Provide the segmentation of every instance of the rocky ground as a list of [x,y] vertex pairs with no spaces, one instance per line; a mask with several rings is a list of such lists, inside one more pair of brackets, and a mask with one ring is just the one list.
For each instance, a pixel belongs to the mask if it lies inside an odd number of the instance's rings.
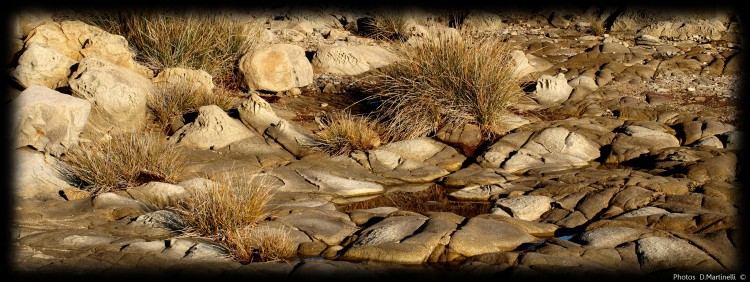
[[[462,25],[476,36],[502,36],[517,45],[519,69],[527,75],[527,97],[515,107],[509,132],[490,144],[481,144],[476,126],[446,127],[433,136],[395,142],[364,152],[334,157],[307,148],[316,113],[346,108],[360,98],[347,86],[368,70],[393,63],[390,42],[359,36],[355,20],[366,16],[365,12],[274,11],[267,17],[269,52],[285,52],[293,83],[256,76],[257,91],[249,92],[235,112],[227,113],[217,107],[206,107],[169,137],[189,158],[177,184],[155,182],[92,196],[73,187],[54,174],[56,157],[85,137],[87,116],[99,107],[116,113],[118,127],[128,128],[139,110],[137,101],[126,109],[107,108],[103,94],[124,88],[137,97],[140,85],[159,82],[159,77],[120,52],[121,42],[82,24],[22,13],[18,18],[17,59],[9,73],[17,83],[8,104],[18,109],[14,213],[11,228],[12,268],[21,273],[102,274],[128,272],[191,276],[194,269],[205,275],[228,277],[249,275],[271,278],[335,277],[342,274],[370,277],[433,275],[437,277],[493,276],[628,275],[671,278],[674,273],[734,274],[743,269],[740,178],[743,160],[739,146],[742,135],[739,82],[742,69],[741,37],[738,16],[720,12],[677,15],[632,9],[598,10],[609,28],[601,35],[588,31],[591,24],[578,12],[550,11],[519,18],[500,13],[469,13]],[[258,175],[273,184],[276,193],[264,226],[291,230],[299,258],[290,261],[242,264],[227,257],[226,249],[209,240],[177,233],[184,222],[166,206],[207,185],[204,176],[227,171]],[[476,212],[460,214],[444,204],[420,212],[394,206],[347,208],[398,191],[413,192],[444,188],[447,203],[483,203]],[[408,37],[429,36],[423,31],[456,32],[447,22],[416,15]],[[106,80],[109,75],[118,77],[120,84]]]

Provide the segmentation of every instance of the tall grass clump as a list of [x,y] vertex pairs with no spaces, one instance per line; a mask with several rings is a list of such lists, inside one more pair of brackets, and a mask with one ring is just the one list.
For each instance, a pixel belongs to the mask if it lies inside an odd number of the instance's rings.
[[378,40],[396,40],[405,41],[408,27],[407,22],[407,16],[402,11],[390,10],[381,10],[374,13],[373,17],[363,18],[363,22],[361,27],[360,34]]
[[359,116],[346,112],[341,112],[323,116],[318,122],[321,129],[315,133],[314,137],[317,143],[317,147],[330,154],[335,155],[347,154],[358,149],[364,151],[380,146],[381,142],[378,124],[366,117]]
[[161,130],[167,131],[172,123],[176,121],[180,122],[184,122],[183,115],[190,113],[197,112],[200,107],[208,105],[216,105],[226,111],[237,106],[241,99],[232,95],[229,90],[218,88],[211,92],[200,91],[195,85],[180,84],[178,85],[160,85],[155,87],[155,91],[148,96],[147,104],[154,117],[157,124]]
[[242,263],[249,263],[259,261],[284,261],[293,257],[296,253],[296,247],[291,238],[289,231],[285,229],[272,228],[266,225],[266,226],[249,227],[236,230],[227,234],[226,241],[231,253],[234,258]]
[[226,239],[228,232],[232,232],[255,224],[263,219],[269,202],[273,194],[269,186],[261,182],[234,175],[223,174],[211,179],[211,184],[206,190],[197,190],[186,200],[180,206],[186,221],[194,233],[222,241]]
[[181,170],[182,157],[174,146],[168,143],[165,136],[154,132],[133,131],[126,133],[114,134],[109,140],[103,139],[80,144],[72,148],[61,158],[67,165],[65,169],[67,173],[91,192],[98,193],[140,185],[153,181],[158,181],[174,183],[176,177]]
[[96,25],[111,33],[124,36],[131,47],[136,50],[137,60],[153,70],[159,70],[170,67],[178,67],[204,70],[213,77],[217,85],[231,89],[238,89],[242,81],[241,77],[235,72],[238,59],[253,47],[253,39],[261,29],[259,22],[242,21],[225,14],[214,14],[192,11],[165,11],[145,10],[97,11],[90,13],[81,20]]
[[379,120],[385,123],[387,134],[394,139],[408,139],[433,133],[442,126],[452,122],[456,124],[473,123],[478,125],[486,137],[491,137],[494,133],[502,131],[505,110],[523,93],[514,61],[511,56],[512,46],[495,37],[467,38],[460,36],[448,36],[435,35],[415,44],[404,44],[397,50],[403,60],[381,69],[374,77],[375,83],[367,90],[374,94],[371,98],[381,103],[377,110]]

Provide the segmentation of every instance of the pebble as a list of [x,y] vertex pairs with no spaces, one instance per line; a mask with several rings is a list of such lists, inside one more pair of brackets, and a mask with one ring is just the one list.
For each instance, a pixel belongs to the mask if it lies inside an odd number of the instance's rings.
[[322,103],[321,102],[320,107],[324,108],[328,106],[328,103]]
[[693,92],[697,89],[693,87],[689,87],[688,86],[687,91],[692,92]]

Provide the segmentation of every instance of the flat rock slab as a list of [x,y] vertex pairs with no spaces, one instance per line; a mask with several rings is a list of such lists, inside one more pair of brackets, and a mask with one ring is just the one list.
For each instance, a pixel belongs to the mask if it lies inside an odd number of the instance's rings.
[[452,235],[448,248],[463,256],[468,257],[480,254],[509,251],[513,250],[522,244],[532,242],[538,239],[513,224],[492,219],[476,218],[471,219],[463,226]]
[[495,202],[496,207],[504,210],[514,217],[524,220],[533,221],[538,219],[546,212],[552,208],[551,204],[555,200],[547,196],[520,196],[516,197],[499,199]]
[[579,239],[587,245],[597,248],[613,248],[623,243],[637,239],[644,231],[627,227],[603,227],[584,232]]
[[428,182],[448,174],[459,169],[466,158],[454,148],[429,138],[425,137],[400,141],[388,144],[367,152],[367,165],[371,168],[373,172],[386,177],[398,179],[409,182]]
[[637,252],[642,270],[647,273],[662,270],[673,269],[717,271],[726,271],[715,260],[699,249],[683,239],[664,237],[650,237],[637,240]]
[[313,214],[308,213],[304,214],[293,214],[281,217],[275,220],[304,232],[311,238],[325,243],[330,246],[337,245],[343,241],[346,237],[351,235],[358,230],[355,224],[348,220],[344,220],[340,217],[336,217],[323,214]]
[[350,197],[370,195],[383,193],[385,188],[381,185],[376,183],[351,179],[333,175],[324,171],[314,170],[299,170],[298,173],[306,180],[319,188],[319,192],[342,197]]

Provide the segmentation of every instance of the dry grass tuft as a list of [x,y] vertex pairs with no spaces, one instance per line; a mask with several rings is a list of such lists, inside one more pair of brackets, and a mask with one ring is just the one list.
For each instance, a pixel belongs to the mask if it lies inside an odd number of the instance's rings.
[[191,86],[181,83],[178,87],[158,86],[152,94],[148,96],[148,106],[154,116],[159,128],[165,132],[167,132],[171,124],[176,121],[184,122],[183,115],[187,113],[197,112],[200,107],[208,105],[216,105],[226,111],[235,107],[243,100],[238,97],[233,96],[230,91],[222,88],[217,88],[212,92],[208,93],[199,91],[195,85]]
[[471,123],[477,124],[488,139],[502,127],[502,120],[508,106],[516,100],[523,92],[520,86],[520,78],[515,75],[516,66],[511,56],[512,46],[495,37],[473,38],[434,35],[420,44],[403,44],[398,52],[405,59],[387,67],[381,68],[374,78],[376,82],[369,91],[374,94],[371,98],[381,102],[380,107],[376,111],[380,120],[386,124],[386,133],[393,139],[408,139],[433,133],[442,126],[451,122],[456,124]]
[[174,146],[168,143],[165,136],[155,132],[147,132],[136,131],[132,132],[113,135],[110,140],[101,140],[82,143],[72,148],[61,158],[67,165],[66,169],[68,174],[77,180],[89,190],[94,193],[100,193],[139,185],[153,181],[174,182],[181,169],[182,157]]
[[379,40],[396,40],[405,41],[407,32],[407,17],[403,12],[394,10],[384,10],[375,12],[373,16],[363,24],[367,27],[360,32],[364,36]]
[[378,147],[381,143],[380,135],[378,125],[366,117],[358,116],[348,113],[341,112],[322,117],[318,122],[321,129],[315,133],[315,138],[317,142],[317,147],[330,154],[335,155],[347,154],[358,149],[364,151]]
[[221,241],[225,241],[230,233],[255,224],[264,219],[268,204],[273,194],[269,186],[261,182],[243,177],[223,174],[211,179],[213,183],[205,190],[198,190],[190,197],[179,205],[183,217],[190,227],[190,231],[197,234]]
[[242,263],[277,261],[284,261],[295,256],[296,252],[295,244],[292,241],[288,230],[284,229],[271,228],[267,226],[257,227],[248,227],[236,230],[227,234],[226,244],[229,246],[230,252],[235,259]]
[[188,11],[125,10],[123,11],[98,11],[89,13],[81,20],[98,26],[111,33],[122,35],[136,51],[138,60],[150,68],[156,70],[172,67],[179,67],[204,70],[213,76],[216,85],[231,89],[238,89],[241,85],[242,80],[235,70],[239,58],[252,48],[253,43],[252,39],[261,29],[257,22],[244,22],[225,14],[211,14]]

